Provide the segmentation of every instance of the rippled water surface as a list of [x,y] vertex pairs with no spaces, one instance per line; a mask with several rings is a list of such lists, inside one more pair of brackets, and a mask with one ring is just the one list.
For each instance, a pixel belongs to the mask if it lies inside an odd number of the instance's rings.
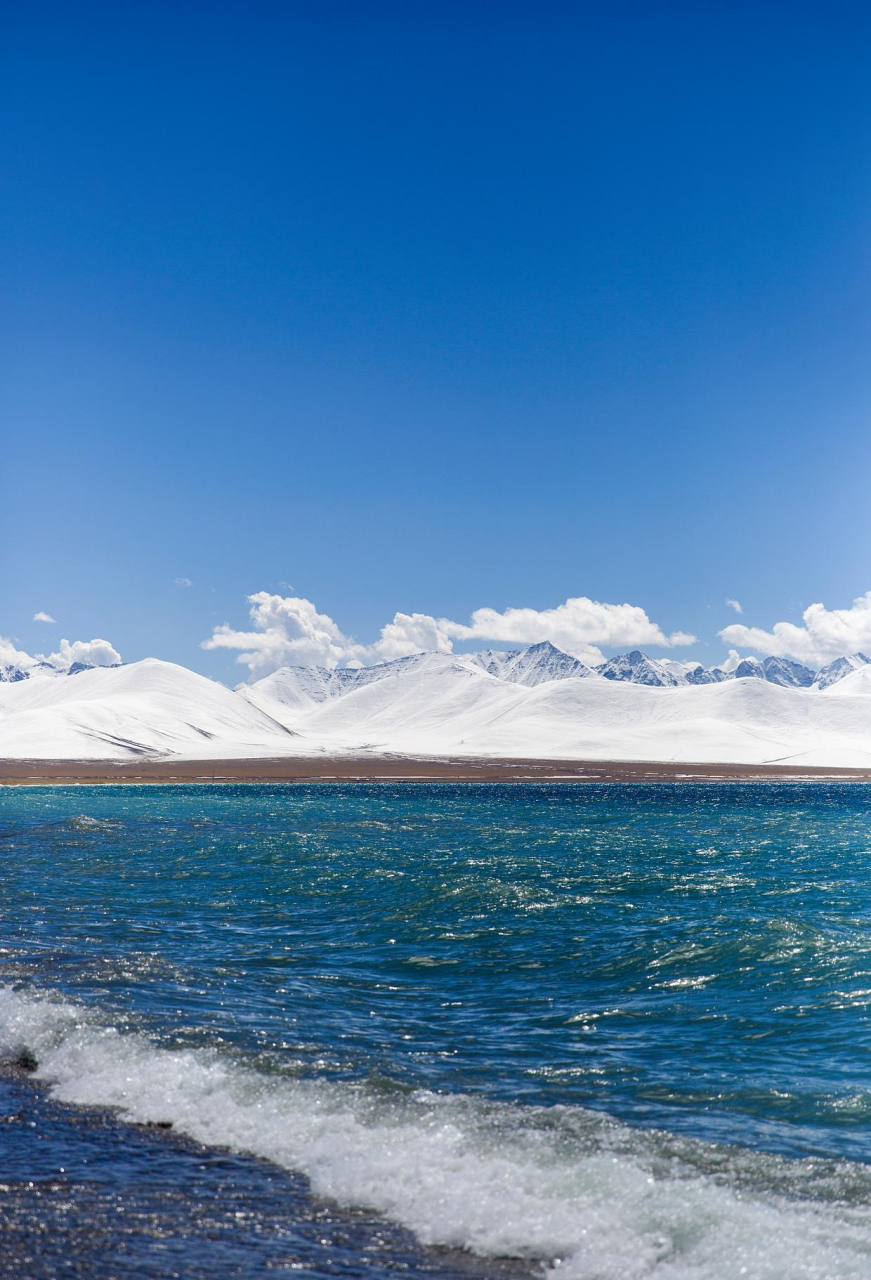
[[[124,1274],[356,1274],[498,1272],[547,1265],[574,1276],[871,1275],[871,789],[862,785],[373,785],[4,789],[0,793],[0,1049],[8,1061],[37,1069],[3,1088],[42,1098],[32,1125],[10,1101],[8,1133],[21,1132],[5,1211],[45,1276],[55,1273],[26,1234],[28,1159],[82,1206],[69,1214],[87,1225],[95,1161],[103,1196],[120,1195],[118,1144],[141,1144],[139,1195],[155,1185],[154,1160],[168,1189],[190,1182],[190,1161],[230,1160],[220,1170],[249,1225],[196,1234],[191,1195],[167,1196],[156,1240],[177,1239],[177,1251],[137,1245]],[[304,1250],[293,1230],[338,1213],[345,1243]],[[172,1129],[131,1129],[105,1113],[62,1109],[69,1103]],[[95,1245],[80,1274],[115,1275]]]

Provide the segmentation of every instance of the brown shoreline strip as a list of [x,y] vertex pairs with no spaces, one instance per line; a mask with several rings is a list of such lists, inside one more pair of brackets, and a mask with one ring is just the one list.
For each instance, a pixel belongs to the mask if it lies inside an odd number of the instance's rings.
[[871,782],[871,768],[802,767],[783,764],[748,765],[522,759],[458,759],[342,756],[199,761],[169,760],[89,761],[0,760],[0,785],[279,783],[362,781],[401,782],[487,782],[566,781],[589,782],[769,781],[796,780],[858,782]]

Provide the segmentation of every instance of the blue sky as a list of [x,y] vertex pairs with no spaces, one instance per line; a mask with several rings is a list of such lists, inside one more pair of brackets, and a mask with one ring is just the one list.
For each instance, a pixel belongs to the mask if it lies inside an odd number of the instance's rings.
[[241,676],[233,650],[199,648],[217,624],[248,629],[248,595],[303,596],[363,646],[398,612],[467,621],[474,610],[551,610],[571,596],[638,607],[664,634],[694,633],[694,645],[651,651],[715,662],[726,652],[718,631],[740,620],[724,598],[740,600],[746,626],[796,625],[813,601],[843,611],[869,588],[869,237],[871,233],[871,17],[863,5],[372,5],[26,5],[5,14],[0,68],[4,126],[2,269],[3,583],[0,631],[30,651],[55,649],[60,638],[107,637],[128,660],[155,653],[231,681]]

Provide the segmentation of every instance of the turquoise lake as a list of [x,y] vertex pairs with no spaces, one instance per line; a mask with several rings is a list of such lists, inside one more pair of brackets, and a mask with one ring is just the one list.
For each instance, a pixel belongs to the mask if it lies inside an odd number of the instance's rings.
[[[833,1277],[871,1275],[871,788],[860,784],[493,784],[0,788],[0,1050],[8,1069],[1,1079],[1,1219],[14,1243],[0,1274],[53,1275],[36,1235],[40,1213],[86,1276],[428,1275],[555,1274],[576,1277]],[[93,1231],[73,1240],[66,1203]]]

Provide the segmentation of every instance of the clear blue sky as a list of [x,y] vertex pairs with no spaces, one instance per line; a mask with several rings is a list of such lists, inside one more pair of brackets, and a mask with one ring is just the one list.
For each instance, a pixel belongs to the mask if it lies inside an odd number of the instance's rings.
[[[305,595],[364,642],[399,609],[464,619],[478,606],[547,608],[576,595],[639,605],[665,629],[697,632],[700,644],[677,655],[719,660],[732,596],[754,626],[795,619],[812,600],[843,607],[871,586],[869,287],[871,232],[871,10],[857,4],[185,4],[7,5],[0,54],[2,110],[2,604],[0,630],[30,649],[52,647],[58,637],[108,637],[128,660],[152,653],[233,679],[232,655],[197,648],[218,622],[244,626],[249,592]],[[35,610],[51,612],[59,626],[30,622]]]

